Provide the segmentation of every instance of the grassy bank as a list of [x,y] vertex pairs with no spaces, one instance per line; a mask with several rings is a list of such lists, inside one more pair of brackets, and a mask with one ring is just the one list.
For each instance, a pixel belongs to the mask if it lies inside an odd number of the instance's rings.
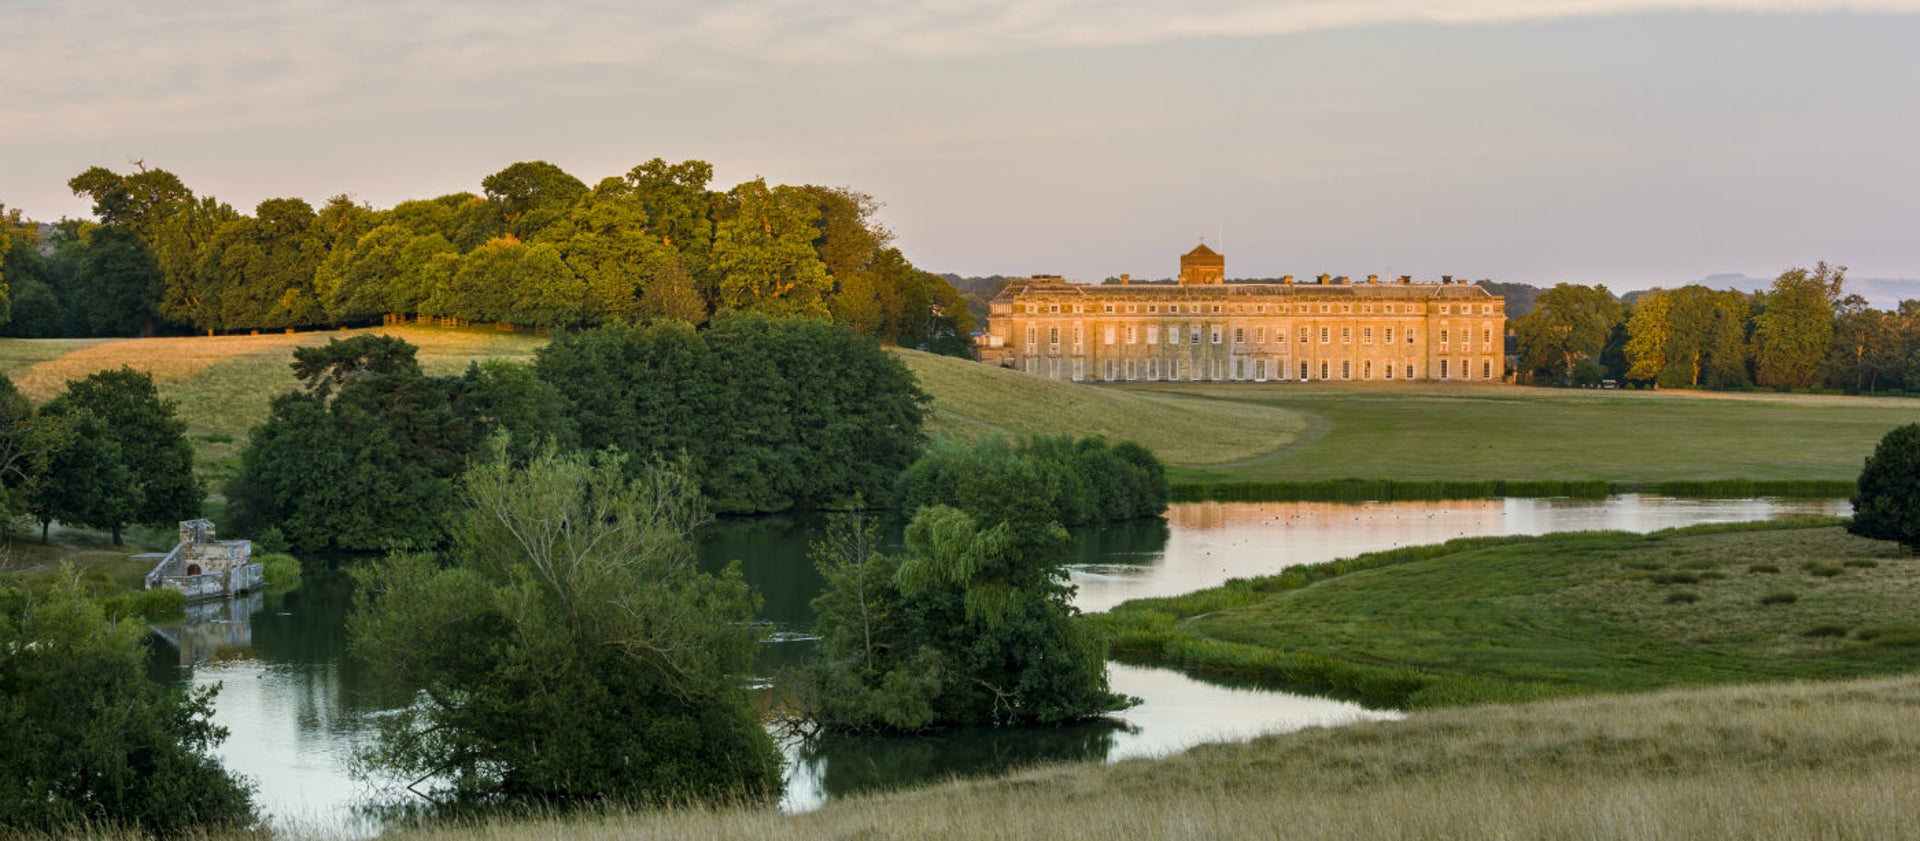
[[1262,683],[1332,690],[1381,704],[1415,708],[1620,691],[1794,679],[1831,679],[1912,671],[1920,663],[1920,563],[1891,543],[1855,539],[1829,520],[1704,526],[1643,535],[1609,532],[1466,539],[1314,565],[1182,596],[1126,602],[1096,620],[1114,636],[1116,655],[1125,660]]

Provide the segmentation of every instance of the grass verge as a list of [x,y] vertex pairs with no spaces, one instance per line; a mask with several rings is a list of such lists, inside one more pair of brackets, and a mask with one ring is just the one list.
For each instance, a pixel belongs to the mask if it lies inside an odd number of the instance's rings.
[[[1833,679],[1920,669],[1920,645],[1903,644],[1915,635],[1872,633],[1887,626],[1920,628],[1920,563],[1891,543],[1855,539],[1828,519],[1702,526],[1644,535],[1604,532],[1464,539],[1312,565],[1177,597],[1130,601],[1092,619],[1111,636],[1118,659],[1273,685],[1312,688],[1396,707],[1420,708],[1686,686],[1794,679]],[[1846,627],[1844,635],[1809,630]],[[1753,575],[1755,567],[1785,571]]]

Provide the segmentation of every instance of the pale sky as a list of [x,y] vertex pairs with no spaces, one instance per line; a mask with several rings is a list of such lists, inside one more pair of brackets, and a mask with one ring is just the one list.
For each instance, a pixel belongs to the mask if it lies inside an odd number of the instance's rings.
[[481,178],[519,160],[550,160],[590,184],[654,157],[711,161],[719,190],[748,179],[847,186],[875,195],[907,258],[926,270],[976,274],[1165,277],[1200,236],[1227,252],[1229,276],[1443,274],[1547,285],[1564,280],[1630,289],[1734,272],[1764,277],[1821,260],[1847,265],[1857,277],[1920,277],[1920,0],[1463,0],[1202,0],[1178,5],[1130,0],[924,0],[863,4],[829,0],[685,0],[524,3],[301,0],[0,0],[0,201],[45,221],[89,212],[64,183],[92,164],[125,171],[139,158],[248,213],[263,198],[350,196],[375,206],[478,188]]

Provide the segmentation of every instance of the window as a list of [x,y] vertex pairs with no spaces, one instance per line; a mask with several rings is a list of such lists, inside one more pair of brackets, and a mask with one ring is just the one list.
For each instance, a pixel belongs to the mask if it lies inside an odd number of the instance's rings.
[[1176,325],[1171,325],[1167,327],[1167,340],[1169,344],[1177,344],[1181,342],[1180,327]]
[[1394,329],[1390,327],[1384,329],[1384,343],[1391,344],[1394,339]]
[[1211,343],[1216,344],[1221,344],[1223,337],[1223,328],[1215,324],[1210,330]]
[[1481,311],[1483,315],[1488,315],[1492,314],[1493,307],[1489,304],[1481,306]]
[[1060,341],[1059,330],[1057,326],[1049,327],[1049,334],[1050,336],[1049,343],[1053,345],[1058,345]]
[[1039,311],[1037,305],[1031,304],[1027,304],[1026,307],[1026,312],[1029,314],[1035,314]]
[[1441,329],[1439,336],[1439,340],[1442,345],[1447,345],[1449,342],[1449,331],[1445,329]]
[[1451,308],[1447,305],[1443,304],[1438,306],[1438,310],[1440,314],[1449,314]]
[[1127,360],[1125,363],[1125,378],[1130,381],[1137,379],[1137,363],[1133,360]]
[[1482,361],[1482,379],[1491,379],[1490,361]]
[[1384,366],[1384,371],[1385,379],[1390,380],[1394,378],[1394,366],[1390,363]]
[[1412,344],[1416,342],[1414,328],[1408,328],[1406,331],[1406,339],[1407,343]]
[[1321,361],[1319,376],[1322,381],[1329,379],[1329,363],[1326,361]]
[[1257,327],[1255,331],[1255,344],[1264,344],[1266,341],[1266,327]]
[[1115,312],[1115,306],[1111,304],[1106,304],[1103,308],[1103,312],[1111,314]]
[[1212,305],[1211,312],[1217,314],[1222,313],[1222,305],[1216,304]]
[[1483,343],[1490,344],[1491,342],[1491,333],[1490,328],[1483,328]]
[[1104,362],[1104,375],[1103,379],[1107,381],[1113,381],[1115,378],[1115,360],[1109,359]]
[[1351,379],[1351,361],[1342,361],[1341,376],[1342,380],[1347,380]]
[[1330,328],[1324,326],[1320,328],[1320,343],[1325,344],[1330,343]]
[[1080,381],[1084,379],[1084,359],[1078,358],[1074,358],[1073,363],[1072,379],[1075,381]]
[[[1201,344],[1202,332],[1200,325],[1196,324],[1191,326],[1190,335],[1190,343],[1196,345]],[[1215,341],[1218,342],[1218,335],[1216,329]]]
[[1347,305],[1343,304],[1340,310],[1343,314],[1351,313],[1352,309],[1351,305]]
[[1373,372],[1371,360],[1367,360],[1363,362],[1362,378],[1370,380]]
[[1157,380],[1159,376],[1159,368],[1157,359],[1149,359],[1147,362],[1147,380]]
[[1157,312],[1157,305],[1148,305],[1146,311],[1151,314]]
[[1029,325],[1027,329],[1027,341],[1029,345],[1033,344],[1037,341],[1036,336],[1037,329],[1035,326]]
[[1056,314],[1060,312],[1059,305],[1049,305],[1049,313],[1054,313]]
[[1149,327],[1146,332],[1146,336],[1147,344],[1151,345],[1158,344],[1159,332],[1156,328]]
[[1302,361],[1299,365],[1299,379],[1302,381],[1306,381],[1309,377],[1309,365],[1306,361]]
[[1324,314],[1331,312],[1331,304],[1320,304],[1320,312]]
[[[1116,343],[1116,335],[1117,331],[1115,327],[1111,326],[1106,326],[1103,331],[1104,344],[1108,345],[1112,345]],[[1109,375],[1108,379],[1112,379]]]
[[1243,344],[1245,341],[1245,332],[1243,327],[1234,327],[1234,338],[1233,340],[1235,345]]
[[1131,304],[1126,305],[1125,312],[1129,314],[1133,314],[1137,312],[1137,305]]
[[1352,344],[1352,331],[1351,327],[1343,326],[1341,331],[1342,341],[1343,344]]
[[1309,342],[1309,337],[1310,333],[1309,328],[1301,327],[1298,331],[1298,341],[1301,343],[1305,343]]
[[1362,328],[1362,342],[1365,344],[1373,344],[1373,328],[1369,326]]
[[1442,359],[1440,362],[1439,373],[1439,378],[1444,380],[1449,377],[1449,360]]
[[1405,368],[1405,378],[1409,380],[1415,379],[1415,370],[1413,364],[1408,364]]
[[1171,305],[1167,308],[1169,313],[1178,313],[1181,311],[1179,305]]
[[1136,330],[1134,326],[1130,325],[1126,327],[1125,338],[1127,344],[1135,344],[1137,339]]

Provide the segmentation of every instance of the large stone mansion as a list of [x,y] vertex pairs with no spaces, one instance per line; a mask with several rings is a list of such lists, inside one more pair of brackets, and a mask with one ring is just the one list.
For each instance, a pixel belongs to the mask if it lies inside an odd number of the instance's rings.
[[1504,377],[1505,300],[1480,287],[1445,279],[1440,283],[1414,283],[1407,276],[1386,283],[1371,275],[1362,283],[1322,275],[1315,282],[1226,283],[1223,255],[1202,244],[1181,257],[1179,283],[1142,283],[1074,284],[1054,275],[1012,280],[991,303],[988,332],[980,339],[980,360],[1056,380],[1084,382],[1159,381],[1498,381]]

